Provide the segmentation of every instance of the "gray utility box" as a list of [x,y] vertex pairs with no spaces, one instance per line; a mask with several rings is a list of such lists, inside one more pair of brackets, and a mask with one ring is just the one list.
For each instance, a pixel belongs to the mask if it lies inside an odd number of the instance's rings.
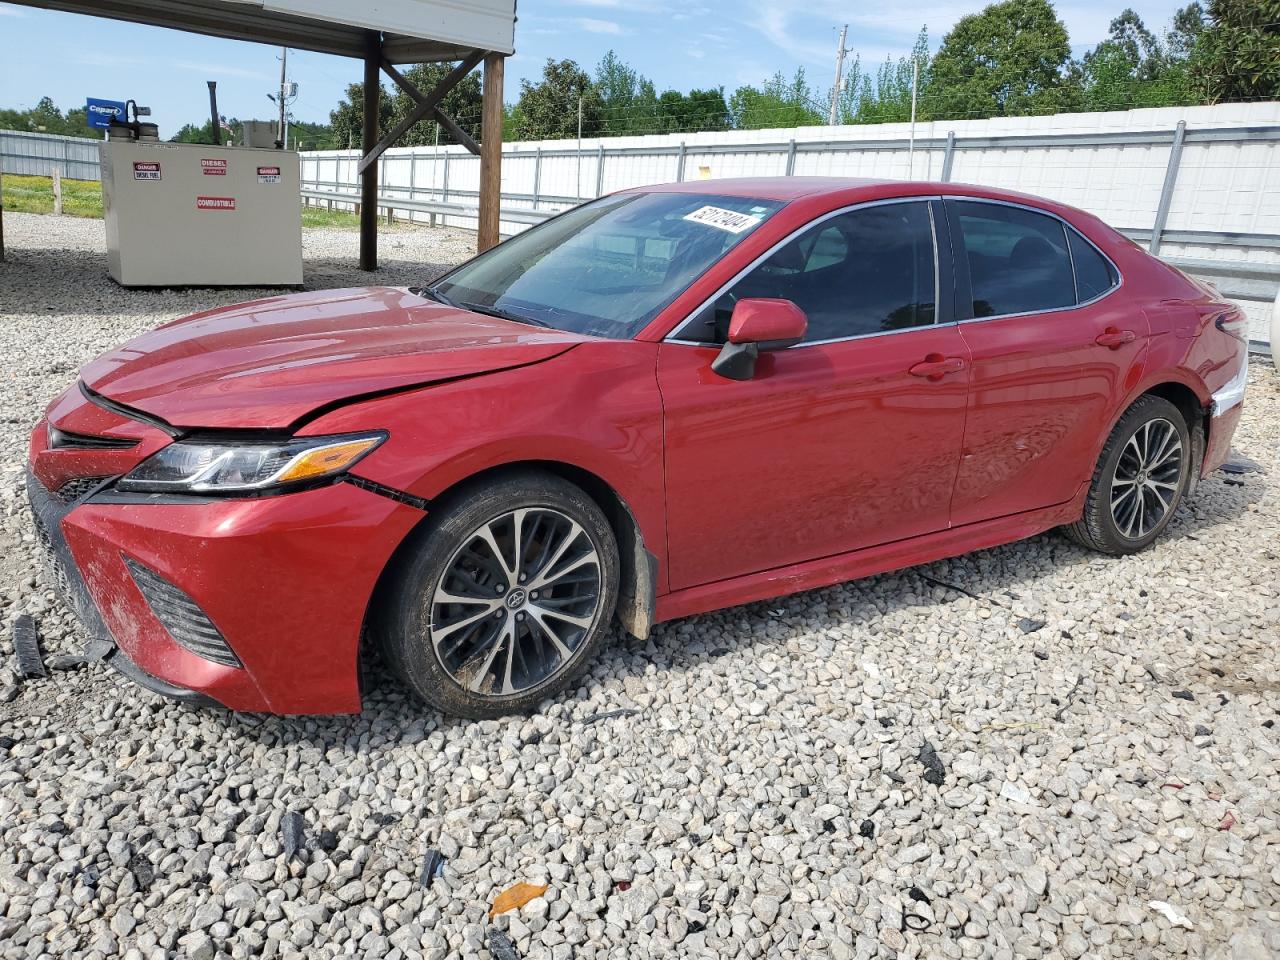
[[123,286],[295,286],[303,284],[298,153],[284,151],[150,142],[107,141],[100,145],[104,209],[110,276]]

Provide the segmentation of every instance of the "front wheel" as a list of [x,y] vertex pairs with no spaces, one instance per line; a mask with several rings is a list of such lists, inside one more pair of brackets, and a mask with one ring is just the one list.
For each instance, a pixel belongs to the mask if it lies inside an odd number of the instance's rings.
[[488,482],[441,509],[408,546],[409,553],[375,620],[383,647],[402,679],[425,700],[447,713],[477,719],[527,711],[568,685],[598,648],[611,622],[617,595],[619,561],[615,538],[603,512],[581,489],[553,475],[529,471]]
[[1086,547],[1114,555],[1132,554],[1146,548],[1168,525],[1188,486],[1191,462],[1191,442],[1186,422],[1176,406],[1162,398],[1146,394],[1134,403],[1120,419],[1104,447],[1091,482],[1082,519],[1065,528],[1070,536]]

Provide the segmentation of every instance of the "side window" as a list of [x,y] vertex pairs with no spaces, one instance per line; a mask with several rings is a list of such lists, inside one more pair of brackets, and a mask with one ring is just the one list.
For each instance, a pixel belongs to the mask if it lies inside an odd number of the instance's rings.
[[1040,311],[1073,306],[1077,303],[1074,277],[1064,224],[1055,218],[1013,206],[956,200],[954,205],[967,254],[975,317],[996,316]]
[[1088,242],[1073,229],[1068,229],[1068,240],[1074,266],[1076,286],[1077,301],[1082,303],[1095,299],[1116,285],[1118,276],[1113,265]]
[[830,340],[934,324],[935,319],[936,269],[932,220],[927,202],[906,202],[858,208],[823,222],[796,237],[736,283],[683,332],[684,338],[723,344],[735,302],[744,298],[767,297],[788,299],[796,303],[808,318],[807,342]]

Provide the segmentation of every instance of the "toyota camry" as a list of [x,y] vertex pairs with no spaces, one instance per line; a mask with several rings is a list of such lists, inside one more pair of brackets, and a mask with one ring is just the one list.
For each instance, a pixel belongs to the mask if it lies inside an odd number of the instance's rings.
[[361,710],[361,645],[375,642],[405,684],[438,710],[475,718],[528,710],[570,685],[617,626],[642,639],[656,623],[990,547],[1059,527],[1085,547],[1114,556],[1148,548],[1203,477],[1224,462],[1243,404],[1247,357],[1244,316],[1229,300],[1148,254],[1090,214],[1029,195],[953,184],[784,178],[686,183],[621,191],[565,212],[418,288],[374,287],[278,296],[189,316],[150,332],[88,364],[32,431],[28,488],[39,533],[88,634],[110,644],[109,663],[152,691],[248,711],[333,714]]

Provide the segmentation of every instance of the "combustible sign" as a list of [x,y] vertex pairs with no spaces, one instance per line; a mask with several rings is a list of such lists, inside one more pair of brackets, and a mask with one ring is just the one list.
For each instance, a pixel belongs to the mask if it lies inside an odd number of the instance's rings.
[[206,158],[201,160],[203,174],[207,176],[225,176],[227,173],[227,161],[224,159],[210,159]]
[[236,208],[236,202],[235,198],[225,197],[218,197],[198,196],[196,203],[198,209],[203,210],[227,210],[234,211]]
[[135,180],[146,181],[158,181],[162,179],[160,162],[133,162],[133,176]]
[[279,166],[261,166],[257,168],[258,182],[262,184],[276,184],[281,182],[281,171]]

